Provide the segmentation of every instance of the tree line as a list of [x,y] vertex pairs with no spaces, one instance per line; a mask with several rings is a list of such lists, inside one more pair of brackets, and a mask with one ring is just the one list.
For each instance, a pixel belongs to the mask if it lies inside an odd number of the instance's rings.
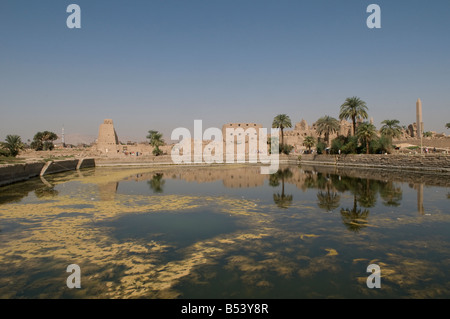
[[[318,153],[322,153],[327,149],[332,153],[336,154],[341,153],[345,154],[354,153],[380,153],[391,152],[393,147],[392,143],[393,139],[401,136],[402,128],[399,121],[395,119],[388,119],[381,122],[382,126],[378,134],[376,127],[372,123],[365,121],[357,125],[358,120],[366,120],[368,117],[368,108],[366,102],[355,96],[347,98],[340,107],[339,120],[333,117],[326,115],[318,119],[316,123],[317,132],[320,136],[324,136],[323,141],[317,140],[312,136],[306,136],[302,144],[310,151],[315,146]],[[7,135],[5,141],[0,143],[0,156],[16,157],[26,146],[18,135]],[[29,147],[37,151],[53,150],[54,146],[53,142],[58,138],[57,134],[49,131],[44,131],[36,133]],[[293,127],[290,117],[285,114],[279,114],[273,118],[272,128],[280,128],[281,138],[280,153],[290,154],[294,146],[284,143],[284,129]],[[161,132],[150,130],[147,136],[150,145],[154,146],[153,153],[156,157],[164,153],[159,147],[165,145]],[[352,135],[347,136],[341,135],[330,141],[330,136],[340,130],[340,120],[351,120],[352,126]],[[450,123],[446,123],[445,128],[450,129]],[[423,136],[427,136],[429,132],[425,132]]]
[[[357,124],[359,121],[368,119],[368,108],[366,102],[357,97],[348,97],[340,107],[339,120],[330,116],[326,115],[318,119],[316,123],[316,131],[319,136],[324,136],[323,140],[310,136],[304,138],[303,144],[311,154],[311,149],[315,146],[318,153],[324,153],[327,149],[330,154],[371,153],[390,153],[394,147],[393,143],[393,139],[401,136],[403,129],[398,120],[394,119],[387,119],[381,122],[382,126],[379,132],[373,123],[366,121]],[[284,129],[293,127],[291,121],[288,115],[284,114],[279,114],[273,119],[272,128],[280,128],[281,138],[280,152],[287,154],[292,150],[293,146],[286,145],[284,142]],[[330,142],[330,136],[340,130],[340,120],[350,120],[352,124],[351,134],[347,136],[343,135],[339,135]],[[446,123],[446,129],[450,128],[450,123]]]
[[[37,132],[34,136],[29,146],[33,150],[39,151],[54,150],[54,141],[58,139],[58,135],[53,132],[47,131]],[[27,145],[23,143],[20,136],[16,135],[7,135],[4,142],[0,142],[0,156],[15,157],[18,155],[21,150],[25,149]]]

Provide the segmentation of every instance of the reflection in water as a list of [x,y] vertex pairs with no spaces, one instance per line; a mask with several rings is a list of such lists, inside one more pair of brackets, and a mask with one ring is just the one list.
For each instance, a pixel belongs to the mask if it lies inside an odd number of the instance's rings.
[[153,175],[153,177],[148,182],[148,184],[153,191],[153,193],[162,193],[163,191],[163,187],[165,183],[164,179],[162,179],[163,177],[163,173],[157,173]]
[[280,169],[275,173],[270,175],[269,184],[270,186],[275,187],[279,186],[281,180],[281,194],[277,193],[273,195],[273,199],[276,205],[281,208],[288,208],[291,204],[293,199],[293,195],[285,195],[285,179],[290,179],[293,175],[289,168],[283,168],[285,169]]
[[384,183],[380,183],[380,196],[384,201],[383,200],[383,205],[390,207],[398,207],[401,205],[402,197],[402,189],[401,187],[396,185],[393,181],[388,181]]
[[423,197],[424,186],[422,183],[417,186],[417,208],[420,215],[422,215],[424,214]]
[[321,190],[317,194],[318,206],[328,212],[332,211],[340,206],[340,202],[341,196],[337,192],[337,188],[333,185],[340,179],[336,177],[335,179],[336,175],[325,174],[319,173],[318,176],[318,188]]
[[320,191],[317,194],[318,202],[318,206],[328,212],[332,211],[340,206],[340,195],[339,195],[335,192],[331,192],[329,187],[326,192]]
[[349,231],[355,232],[359,232],[362,228],[367,227],[368,222],[369,210],[365,209],[364,210],[358,209],[357,204],[357,196],[355,193],[354,197],[353,206],[351,209],[347,208],[342,208],[340,211],[343,222],[346,227]]
[[99,196],[102,201],[113,201],[116,199],[116,195],[119,183],[120,182],[108,182],[106,183],[101,183],[97,184],[99,191]]
[[34,192],[37,198],[49,198],[57,196],[59,193],[58,191],[54,189],[55,187],[55,185],[53,185],[46,180],[43,176],[40,176],[40,178],[44,185],[44,187],[37,188]]
[[[322,168],[287,166],[270,176],[260,175],[257,166],[213,166],[207,167],[121,168],[98,168],[78,174],[54,175],[45,180],[39,178],[0,189],[0,298],[311,298],[409,297],[416,298],[450,298],[450,274],[446,271],[450,265],[450,216],[446,197],[450,183],[448,176],[421,175],[418,181],[388,172],[338,170],[333,167]],[[367,289],[365,271],[370,262],[381,266],[383,275],[383,289],[375,290]],[[73,263],[81,265],[83,289],[71,290],[65,288],[66,266]],[[418,205],[433,213],[418,215],[415,209]]]

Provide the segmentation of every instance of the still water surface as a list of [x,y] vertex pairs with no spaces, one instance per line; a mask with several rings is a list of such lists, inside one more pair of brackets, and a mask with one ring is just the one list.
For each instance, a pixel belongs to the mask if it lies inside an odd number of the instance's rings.
[[[0,188],[0,298],[450,298],[450,175],[436,174],[402,173],[372,170],[338,170],[329,167],[285,166],[274,175],[261,175],[257,166],[214,166],[210,167],[99,168],[54,175]],[[66,267],[75,263],[81,267],[81,289],[68,289]],[[381,269],[381,289],[369,289],[366,284],[369,264],[378,264]]]

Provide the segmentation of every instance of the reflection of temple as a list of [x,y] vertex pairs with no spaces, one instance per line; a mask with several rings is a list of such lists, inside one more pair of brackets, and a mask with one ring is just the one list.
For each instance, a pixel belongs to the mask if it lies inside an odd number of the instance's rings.
[[[260,174],[260,167],[255,166],[255,167],[248,166],[248,167],[221,169],[217,168],[207,169],[190,168],[188,167],[181,169],[175,169],[168,171],[161,170],[164,174],[164,179],[180,179],[189,182],[193,182],[202,183],[218,181],[222,180],[225,187],[232,188],[244,188],[262,186],[267,176]],[[131,176],[124,180],[145,181],[152,179],[156,172],[147,173]]]
[[[264,175],[260,173],[260,166],[256,165],[225,165],[223,166],[200,167],[192,166],[162,167],[157,169],[146,169],[142,171],[130,173],[126,178],[118,177],[117,181],[109,181],[98,185],[101,200],[114,200],[118,185],[120,181],[157,182],[162,186],[165,180],[182,180],[187,182],[206,183],[218,182],[222,181],[223,185],[228,188],[245,188],[260,187],[267,183],[283,195],[283,183],[293,185],[303,191],[310,189],[315,189],[319,191],[317,195],[319,207],[329,211],[339,208],[340,194],[347,191],[353,194],[359,205],[364,208],[374,207],[379,199],[384,206],[397,207],[401,205],[402,197],[402,188],[392,181],[398,180],[404,183],[408,181],[402,173],[388,172],[389,178],[382,175],[386,172],[374,173],[374,171],[337,169],[333,167],[322,167],[318,168],[305,166],[301,168],[280,166],[280,171],[272,175]],[[417,210],[420,215],[424,215],[424,185],[436,185],[440,187],[450,187],[450,181],[443,176],[429,175],[422,175],[418,184],[419,177],[415,176],[416,183],[409,183],[417,192]],[[278,184],[271,183],[274,177],[278,177]],[[287,169],[289,174],[279,174]],[[159,192],[163,193],[165,188],[161,187]],[[161,177],[155,180],[155,176]]]
[[110,201],[115,199],[115,197],[118,187],[119,182],[109,182],[111,183],[98,184],[99,194],[101,200],[104,201]]

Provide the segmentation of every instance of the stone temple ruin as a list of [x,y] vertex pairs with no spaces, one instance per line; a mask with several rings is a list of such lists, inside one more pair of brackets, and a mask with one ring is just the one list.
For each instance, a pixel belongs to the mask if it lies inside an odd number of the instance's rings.
[[116,132],[114,128],[113,121],[110,119],[105,119],[103,123],[99,128],[99,132],[96,146],[99,151],[106,153],[113,153],[113,154],[117,153],[119,144],[119,140]]
[[126,155],[135,155],[137,156],[142,155],[145,153],[151,153],[153,149],[150,145],[146,144],[128,143],[126,144],[120,143],[118,136],[114,127],[113,120],[109,119],[105,119],[103,123],[99,128],[99,133],[97,141],[94,147],[95,151],[102,155],[105,155],[109,157],[121,156]]
[[[310,127],[304,118],[300,122],[296,123],[293,129],[294,130],[284,131],[284,140],[286,144],[293,145],[295,150],[299,151],[306,148],[302,145],[304,140],[307,136],[311,136],[318,140],[323,138],[317,132],[317,126],[314,122]],[[349,122],[341,119],[339,131],[330,134],[330,141],[340,135],[347,136],[351,135],[352,129],[352,124]]]
[[[100,155],[109,157],[134,156],[141,156],[152,155],[153,147],[147,143],[133,143],[129,142],[125,144],[120,142],[114,127],[113,120],[106,118],[99,128],[99,133],[97,141],[93,149]],[[285,144],[294,146],[293,153],[300,153],[307,148],[302,144],[307,136],[311,136],[320,141],[324,141],[324,136],[319,134],[318,135],[316,122],[310,125],[303,118],[300,122],[296,123],[293,129],[284,129],[284,140]],[[399,142],[418,143],[418,137],[423,134],[422,103],[419,98],[416,104],[416,122],[420,123],[419,128],[417,127],[417,123],[412,123],[408,127],[404,126],[401,136],[396,140]],[[232,123],[224,124],[222,128],[223,141],[224,145],[224,153],[226,148],[227,128],[237,129],[241,127],[244,131],[250,128],[254,128],[256,133],[246,133],[245,144],[245,152],[249,155],[249,147],[253,139],[259,140],[259,129],[263,127],[260,123]],[[341,119],[338,131],[330,134],[330,141],[339,136],[350,136],[352,133],[352,123]],[[436,134],[432,131],[433,141],[438,142],[443,139],[443,142],[446,146],[447,142],[446,134]],[[236,152],[240,143],[238,135],[243,134],[235,131],[233,138]],[[159,148],[166,154],[170,154],[174,145],[166,145]],[[207,150],[211,141],[202,141],[203,148]],[[358,119],[357,126],[364,120]],[[194,146],[194,140],[191,138],[191,145]],[[373,118],[369,121],[373,124]],[[270,134],[269,128],[267,133]]]
[[[138,156],[152,155],[153,147],[147,143],[130,143],[124,144],[120,142],[114,127],[113,120],[106,118],[99,128],[99,133],[97,141],[93,149],[101,155],[111,157],[120,157],[125,155]],[[295,125],[294,129],[284,131],[284,139],[286,143],[294,146],[295,151],[299,151],[305,149],[303,143],[305,136],[312,136],[316,138],[320,138],[316,131],[316,125],[309,126],[305,119]],[[244,140],[246,154],[250,153],[249,144],[255,140],[259,144],[259,130],[263,125],[255,123],[229,123],[222,126],[222,133],[224,141],[224,153],[226,149],[226,140],[227,134],[226,129],[230,128],[235,130],[241,128],[245,131],[250,128],[256,129],[251,136],[247,134]],[[341,120],[340,131],[330,135],[330,139],[340,135],[346,135],[350,134],[352,127],[351,123]],[[243,134],[235,131],[233,138],[233,142],[236,146],[235,151],[237,152],[237,145],[240,143],[238,135]],[[166,154],[170,154],[173,144],[160,147]],[[209,141],[202,141],[203,149],[208,148]],[[192,148],[194,142],[192,138],[191,142]],[[267,131],[270,135],[270,130]]]

